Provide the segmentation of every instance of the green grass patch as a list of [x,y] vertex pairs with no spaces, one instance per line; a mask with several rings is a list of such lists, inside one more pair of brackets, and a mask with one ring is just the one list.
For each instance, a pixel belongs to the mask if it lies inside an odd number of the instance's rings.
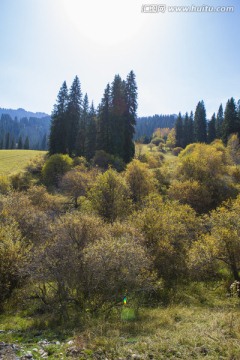
[[23,171],[29,162],[31,160],[35,157],[41,155],[39,156],[44,156],[46,153],[46,151],[28,150],[0,150],[0,175],[11,175],[18,172]]

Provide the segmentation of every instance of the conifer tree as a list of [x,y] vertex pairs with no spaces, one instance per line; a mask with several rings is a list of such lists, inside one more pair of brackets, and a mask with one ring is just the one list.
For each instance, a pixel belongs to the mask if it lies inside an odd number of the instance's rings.
[[42,139],[41,146],[41,150],[46,150],[47,148],[47,134],[45,133]]
[[29,137],[27,136],[24,143],[24,149],[27,150],[29,149]]
[[89,114],[89,104],[87,92],[84,97],[82,110],[80,119],[79,124],[79,128],[76,140],[76,155],[81,156],[86,156],[86,130],[88,122]]
[[207,142],[207,130],[206,113],[205,106],[203,101],[200,101],[197,106],[194,117],[194,133],[195,141],[198,142]]
[[5,145],[5,149],[9,149],[10,147],[10,133],[8,132],[7,131]]
[[82,98],[81,87],[80,82],[78,77],[76,76],[74,80],[70,89],[69,96],[69,100],[67,110],[67,119],[68,117],[67,126],[67,147],[68,153],[71,157],[72,156],[76,153],[76,142],[77,136],[79,129],[79,124],[82,112]]
[[222,139],[222,130],[223,130],[222,128],[224,116],[223,113],[223,108],[222,103],[220,106],[217,114],[215,128],[216,126],[216,138],[220,139],[221,137]]
[[20,135],[18,142],[18,149],[22,149],[23,147],[22,137]]
[[193,143],[194,141],[194,118],[192,110],[190,113],[189,120],[189,144]]
[[224,114],[224,118],[222,128],[222,139],[225,144],[227,143],[229,137],[232,133],[236,133],[239,132],[238,122],[236,104],[234,98],[232,98],[227,101],[227,102]]
[[14,149],[15,149],[15,139],[13,136],[11,143],[11,147],[9,148]]
[[210,143],[216,139],[216,117],[215,113],[214,113],[211,119],[208,124],[208,143]]
[[109,153],[110,151],[110,136],[111,138],[110,129],[110,114],[111,100],[110,95],[111,97],[111,91],[110,86],[111,85],[107,84],[104,94],[98,109],[97,133],[96,142],[96,149],[99,150],[103,150]]
[[51,129],[50,133],[49,142],[49,152],[51,155],[56,153],[60,153],[67,154],[67,143],[66,139],[67,133],[66,135],[67,127],[67,115],[68,95],[68,91],[66,82],[65,81],[61,87],[57,98],[57,102],[54,106],[54,109],[52,115]]
[[175,126],[176,142],[176,147],[182,147],[184,146],[183,141],[183,123],[181,114],[180,112],[176,120]]
[[125,93],[126,89],[126,84],[124,80],[123,82],[119,75],[116,75],[113,81],[111,88],[111,106],[110,129],[110,153],[117,156],[124,158],[125,153],[124,149],[125,143],[125,117],[127,113],[127,105]]
[[85,155],[88,161],[93,158],[96,150],[96,114],[93,103],[92,103],[90,108],[87,126],[86,127],[86,134],[85,153],[87,155]]
[[124,147],[124,154],[123,159],[127,164],[134,156],[135,152],[135,148],[133,140],[134,132],[135,134],[135,129],[137,113],[137,90],[136,77],[133,71],[130,71],[130,72],[127,77],[126,82],[125,91],[126,95],[127,111],[125,115],[125,132],[124,136],[125,140]]

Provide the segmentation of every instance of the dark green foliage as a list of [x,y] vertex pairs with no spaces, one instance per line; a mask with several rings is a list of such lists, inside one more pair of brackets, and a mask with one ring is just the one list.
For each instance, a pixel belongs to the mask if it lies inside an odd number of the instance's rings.
[[111,99],[110,128],[109,126],[110,134],[110,144],[109,153],[119,156],[123,158],[124,156],[124,136],[125,128],[124,124],[126,120],[125,118],[127,111],[127,107],[125,95],[125,83],[118,74],[116,75],[112,84],[111,89]]
[[67,143],[66,139],[67,123],[67,116],[68,92],[67,85],[65,80],[58,94],[57,101],[58,102],[54,105],[54,109],[52,115],[52,119],[50,135],[49,140],[49,152],[51,155],[57,153],[63,153],[63,154],[67,153]]
[[214,113],[211,119],[208,124],[208,143],[210,143],[216,139],[216,117],[215,113]]
[[124,140],[125,138],[124,147],[124,154],[123,158],[126,163],[130,162],[130,160],[134,157],[135,151],[135,147],[133,141],[133,139],[135,131],[136,120],[137,114],[137,89],[135,73],[132,71],[128,74],[127,78],[125,88],[127,107],[127,109],[125,117],[125,123]]
[[194,142],[193,124],[193,114],[191,111],[190,115],[189,117],[187,112],[185,115],[183,125],[183,147],[185,147],[190,144]]
[[137,118],[136,123],[134,139],[144,143],[141,139],[146,138],[150,139],[157,128],[168,128],[172,129],[174,127],[176,119],[176,115],[153,115],[155,116],[143,117]]
[[207,142],[207,130],[206,113],[205,106],[203,101],[199,102],[196,108],[194,119],[194,131],[195,141],[198,142]]
[[12,139],[10,148],[13,149],[15,149],[15,140],[13,137]]
[[183,123],[181,113],[179,113],[178,117],[175,124],[176,140],[176,147],[182,147],[184,146],[183,131]]
[[221,137],[222,139],[222,126],[224,117],[223,114],[223,108],[222,104],[221,104],[218,111],[215,125],[216,129],[216,138],[220,139]]
[[232,98],[227,101],[227,102],[224,114],[224,118],[222,126],[222,139],[225,144],[227,143],[229,136],[233,133],[239,133],[239,127],[237,113],[236,104],[234,98]]
[[9,131],[6,135],[5,145],[5,149],[9,149],[10,147],[10,136]]
[[29,148],[29,139],[27,136],[24,143],[24,147],[22,147],[26,150],[30,149]]
[[[35,117],[15,119],[12,119],[10,115],[4,113],[1,115],[0,122],[0,146],[2,142],[2,146],[0,148],[6,148],[7,144],[9,150],[10,149],[15,148],[17,139],[21,136],[23,140],[28,136],[30,141],[30,145],[31,149],[37,149],[37,143],[41,141],[45,133],[48,136],[50,125],[50,117],[39,118]],[[7,140],[7,135],[9,132],[9,142],[6,144]],[[13,140],[15,145],[12,148]]]
[[107,152],[111,151],[110,150],[110,86],[111,85],[107,84],[101,103],[99,106],[98,111],[97,133],[96,144],[96,149],[99,150],[103,150]]
[[18,142],[18,149],[23,149],[23,145],[22,138],[20,135]]
[[86,156],[86,130],[88,125],[89,117],[89,105],[88,96],[89,95],[85,94],[83,102],[83,106],[82,111],[79,122],[78,128],[78,132],[76,140],[76,155],[79,156]]
[[42,139],[41,146],[41,150],[47,150],[47,134],[45,133]]
[[96,150],[102,150],[116,157],[122,158],[124,162],[128,162],[134,157],[135,149],[133,139],[136,121],[137,99],[137,88],[134,74],[132,70],[127,77],[126,81],[122,80],[120,76],[116,75],[111,86],[108,84],[106,88],[100,105],[96,115],[93,105],[89,111],[88,95],[86,94],[82,105],[82,97],[80,83],[78,77],[75,77],[69,93],[65,82],[60,90],[52,117],[52,122],[49,145],[49,154],[62,153],[66,153],[71,156],[83,156],[90,160],[93,158]]
[[92,159],[95,153],[96,149],[96,137],[97,133],[96,122],[96,114],[93,103],[92,104],[89,112],[88,121],[88,122],[86,126],[86,134],[85,151],[85,155],[87,159],[88,160]]
[[72,156],[76,153],[76,142],[77,136],[79,129],[79,124],[82,113],[82,96],[80,82],[78,77],[76,76],[74,80],[70,89],[69,96],[69,100],[67,108],[67,114],[68,118],[67,125],[67,147],[68,153],[71,157]]

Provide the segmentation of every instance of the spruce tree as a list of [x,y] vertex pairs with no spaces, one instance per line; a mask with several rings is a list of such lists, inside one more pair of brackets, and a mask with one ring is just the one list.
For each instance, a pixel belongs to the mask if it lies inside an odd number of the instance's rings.
[[100,104],[98,108],[97,125],[96,145],[96,149],[99,150],[103,150],[109,153],[110,151],[110,140],[111,134],[110,123],[110,119],[111,97],[111,91],[110,86],[111,85],[107,84],[103,97]]
[[210,143],[216,139],[216,117],[215,113],[214,113],[211,119],[208,124],[208,143]]
[[67,116],[68,94],[68,90],[65,80],[59,91],[56,104],[54,105],[54,109],[51,117],[52,119],[51,123],[51,127],[49,139],[49,152],[51,155],[56,153],[60,153],[67,154],[66,130],[67,132]]
[[27,136],[24,143],[24,147],[22,147],[26,150],[30,149],[29,148],[29,137]]
[[47,148],[47,134],[45,133],[42,139],[41,144],[41,150],[46,150]]
[[227,102],[224,114],[224,118],[222,128],[222,139],[225,144],[227,143],[229,137],[232,133],[236,133],[239,132],[238,122],[236,104],[234,98],[232,98],[227,101]]
[[9,131],[6,135],[5,145],[5,149],[9,149],[10,147],[10,134]]
[[192,110],[189,117],[189,127],[188,136],[189,136],[188,140],[188,144],[194,143],[194,118]]
[[18,142],[18,149],[22,149],[23,147],[22,136],[20,136]]
[[176,142],[176,147],[182,147],[184,146],[183,141],[183,123],[181,114],[180,112],[176,120],[175,126]]
[[124,148],[125,144],[125,125],[126,119],[125,119],[127,112],[127,105],[125,93],[126,89],[126,84],[124,80],[123,82],[119,75],[116,75],[113,81],[111,88],[111,105],[110,128],[110,153],[119,157],[124,158],[125,152]]
[[96,150],[96,135],[97,131],[96,124],[96,114],[93,103],[92,103],[90,108],[87,126],[86,127],[86,136],[85,151],[85,155],[88,161],[93,158]]
[[77,136],[79,129],[79,125],[82,112],[82,98],[81,87],[80,82],[78,77],[76,76],[74,80],[70,89],[69,96],[69,100],[67,110],[67,116],[68,120],[67,125],[67,147],[68,153],[71,157],[72,156],[76,153],[76,142]]
[[136,76],[132,70],[128,75],[126,80],[125,91],[126,101],[127,107],[125,117],[124,143],[124,152],[123,159],[127,164],[134,157],[135,151],[135,146],[133,141],[133,137],[135,132],[135,128],[137,115],[137,91]]
[[9,148],[14,149],[15,149],[15,139],[13,136],[11,143],[11,147]]
[[207,128],[206,113],[205,106],[203,101],[200,101],[197,106],[194,117],[194,133],[195,141],[198,142],[207,142]]
[[86,130],[88,122],[89,114],[89,104],[87,92],[84,97],[82,110],[80,119],[79,124],[79,128],[76,140],[76,155],[81,156],[86,156]]
[[224,116],[223,113],[223,108],[222,103],[219,107],[219,109],[217,114],[215,128],[216,126],[216,138],[221,139],[223,134],[222,133],[223,129],[222,128]]

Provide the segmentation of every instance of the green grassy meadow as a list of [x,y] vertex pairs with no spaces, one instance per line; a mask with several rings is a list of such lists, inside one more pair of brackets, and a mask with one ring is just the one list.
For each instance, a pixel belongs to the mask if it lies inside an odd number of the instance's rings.
[[0,175],[9,175],[23,171],[26,166],[29,162],[32,159],[37,156],[44,156],[46,153],[46,151],[28,150],[0,150]]

